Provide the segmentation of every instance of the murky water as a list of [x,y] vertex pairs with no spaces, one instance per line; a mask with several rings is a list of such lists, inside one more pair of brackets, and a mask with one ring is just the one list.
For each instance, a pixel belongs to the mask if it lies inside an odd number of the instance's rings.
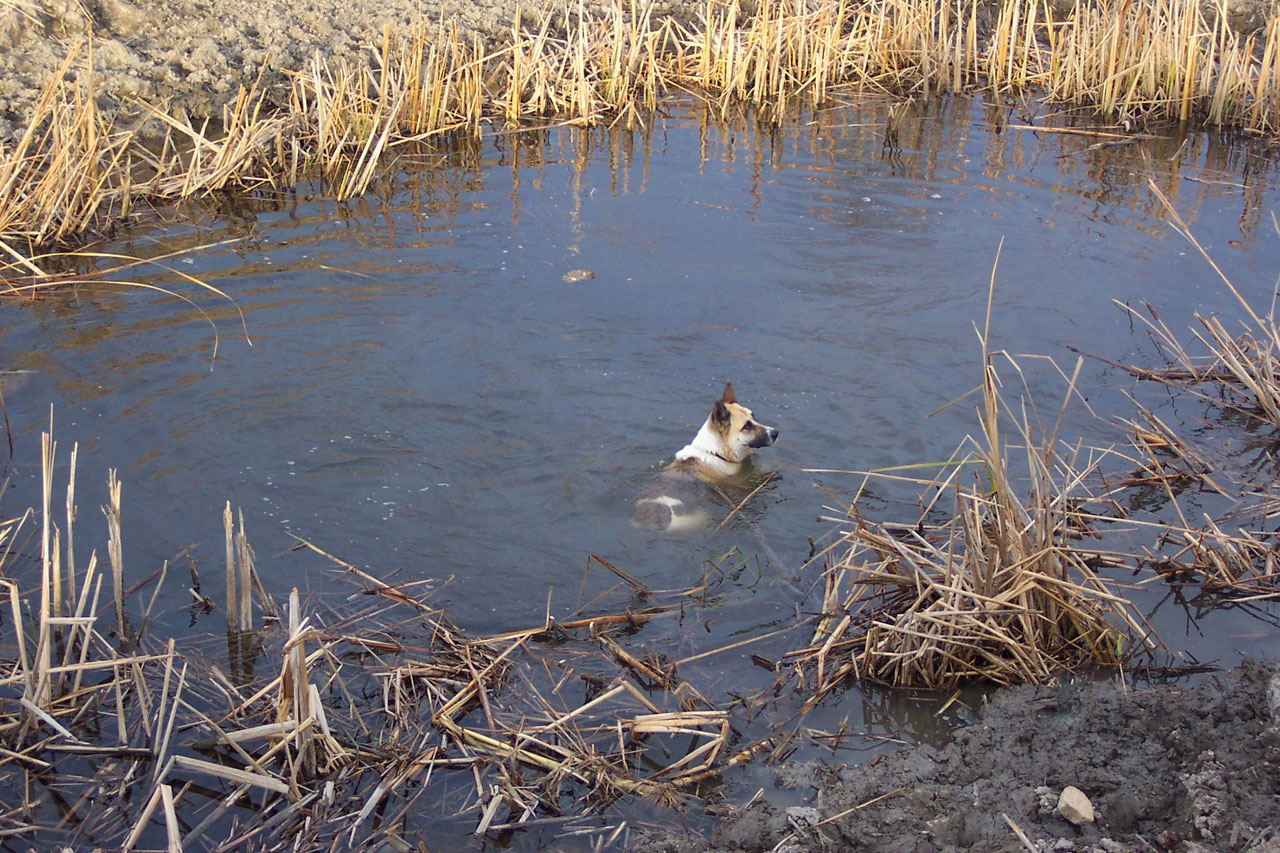
[[[793,613],[815,577],[801,566],[832,526],[815,521],[832,491],[856,488],[857,476],[832,473],[944,459],[976,425],[971,400],[929,415],[977,384],[988,285],[998,252],[991,346],[1051,356],[1068,369],[1076,348],[1115,361],[1153,362],[1154,351],[1113,302],[1152,302],[1173,329],[1185,329],[1193,312],[1234,311],[1216,274],[1168,225],[1146,182],[1161,185],[1233,284],[1266,309],[1280,264],[1275,174],[1263,155],[1205,134],[1108,145],[1096,138],[991,129],[992,111],[964,98],[920,109],[901,124],[897,150],[885,150],[882,104],[826,110],[769,135],[745,123],[716,127],[691,106],[676,106],[648,132],[563,130],[491,138],[475,151],[408,161],[370,196],[344,206],[303,193],[217,211],[193,209],[191,220],[141,233],[111,250],[146,255],[205,245],[165,264],[225,291],[236,307],[166,273],[136,273],[197,300],[201,310],[151,290],[91,288],[66,297],[0,305],[2,366],[31,371],[4,394],[17,445],[7,509],[38,504],[39,435],[51,412],[61,451],[80,443],[77,548],[101,547],[105,470],[116,466],[124,483],[124,542],[129,571],[140,579],[188,544],[209,593],[220,599],[223,502],[241,508],[269,591],[332,590],[336,583],[322,557],[280,554],[301,537],[381,578],[453,580],[440,595],[455,622],[477,633],[523,627],[572,613],[617,582],[587,558],[594,553],[656,588],[693,586],[707,561],[741,549],[723,606],[700,613],[696,624],[652,626],[626,639],[683,655],[717,647]],[[725,529],[671,539],[634,530],[627,509],[656,466],[693,436],[725,380],[782,438],[757,458],[775,477]],[[1236,610],[1193,621],[1171,606],[1156,616],[1169,645],[1205,661],[1273,650],[1278,629]],[[878,735],[931,737],[932,709],[853,693],[830,712]],[[1153,394],[1099,361],[1086,361],[1080,385],[1100,415],[1130,414],[1122,392]],[[184,583],[171,583],[158,602],[171,631],[220,632],[223,615],[187,615]],[[751,669],[748,649],[703,664],[704,694],[728,691]],[[1090,443],[1109,444],[1118,434],[1074,407],[1067,428]],[[1064,386],[1042,362],[1030,362],[1033,388],[1055,410]],[[1207,415],[1203,407],[1181,411],[1190,425]],[[591,270],[594,278],[565,280],[570,270]],[[616,593],[596,610],[627,606]]]

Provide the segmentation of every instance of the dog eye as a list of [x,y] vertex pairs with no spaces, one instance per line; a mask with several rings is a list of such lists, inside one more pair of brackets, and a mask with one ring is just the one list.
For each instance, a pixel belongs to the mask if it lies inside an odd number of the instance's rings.
[[754,424],[750,421],[747,421],[744,425],[742,429],[744,431],[748,431],[754,428]]

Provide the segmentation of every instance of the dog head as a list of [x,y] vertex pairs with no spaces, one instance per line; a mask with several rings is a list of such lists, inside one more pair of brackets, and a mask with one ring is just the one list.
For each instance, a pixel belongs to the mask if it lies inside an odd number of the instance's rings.
[[722,396],[715,401],[707,425],[715,441],[714,453],[729,462],[742,462],[757,449],[773,444],[779,433],[777,429],[760,423],[755,419],[751,411],[737,402],[731,383],[727,381]]

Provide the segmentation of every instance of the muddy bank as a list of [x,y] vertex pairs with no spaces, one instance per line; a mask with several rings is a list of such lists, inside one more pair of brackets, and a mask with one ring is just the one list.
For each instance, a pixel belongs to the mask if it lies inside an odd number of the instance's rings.
[[[456,28],[468,41],[475,37],[489,44],[501,43],[514,26],[518,0],[380,0],[376,3],[329,0],[57,0],[31,3],[0,0],[0,141],[21,132],[40,90],[73,50],[87,57],[86,36],[91,36],[97,106],[107,113],[135,114],[129,107],[139,101],[195,118],[218,115],[242,87],[259,83],[279,103],[293,72],[306,68],[316,55],[322,58],[367,56],[382,43],[384,30],[401,32],[423,20]],[[704,4],[688,0],[657,2],[654,11],[687,20]],[[587,15],[600,15],[610,4],[590,0],[582,6]]]
[[[1238,668],[1208,677],[1196,685],[1121,690],[1113,682],[1044,688],[1024,687],[996,694],[945,748],[909,747],[870,765],[833,768],[822,766],[790,767],[779,771],[784,784],[813,792],[809,806],[780,809],[761,803],[730,815],[709,839],[670,836],[651,840],[654,849],[668,851],[810,851],[848,849],[916,853],[951,850],[1019,851],[1028,849],[1010,822],[1042,851],[1280,851],[1280,672],[1275,664],[1247,661]],[[1095,810],[1095,822],[1075,826],[1057,813],[1058,795],[1069,784],[1085,792]]]
[[[382,44],[384,30],[400,32],[423,20],[456,28],[462,36],[492,45],[508,40],[519,5],[528,26],[537,23],[536,5],[507,0],[381,0],[377,3],[327,0],[0,0],[0,142],[22,132],[41,89],[73,51],[82,62],[91,49],[97,107],[126,121],[138,114],[138,101],[193,119],[218,116],[240,89],[258,82],[279,103],[293,72],[306,68],[314,58],[355,57]],[[1224,11],[1236,31],[1247,33],[1264,28],[1277,0],[1226,0]],[[653,13],[693,24],[705,13],[706,0],[655,0]],[[606,0],[586,0],[582,5],[570,4],[571,13],[581,8],[586,17],[600,17],[614,5]],[[1055,15],[1069,14],[1072,0],[1055,0]],[[1206,13],[1217,16],[1218,2],[1206,0]],[[755,0],[737,0],[746,12],[755,7]]]

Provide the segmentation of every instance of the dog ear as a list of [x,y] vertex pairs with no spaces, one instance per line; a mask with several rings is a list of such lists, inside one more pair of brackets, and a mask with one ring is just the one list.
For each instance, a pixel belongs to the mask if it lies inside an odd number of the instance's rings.
[[726,381],[725,389],[722,395],[721,400],[726,404],[736,403],[736,398],[730,381]]
[[730,426],[731,418],[731,414],[724,400],[719,398],[714,404],[710,419],[713,426],[723,433],[727,433]]

